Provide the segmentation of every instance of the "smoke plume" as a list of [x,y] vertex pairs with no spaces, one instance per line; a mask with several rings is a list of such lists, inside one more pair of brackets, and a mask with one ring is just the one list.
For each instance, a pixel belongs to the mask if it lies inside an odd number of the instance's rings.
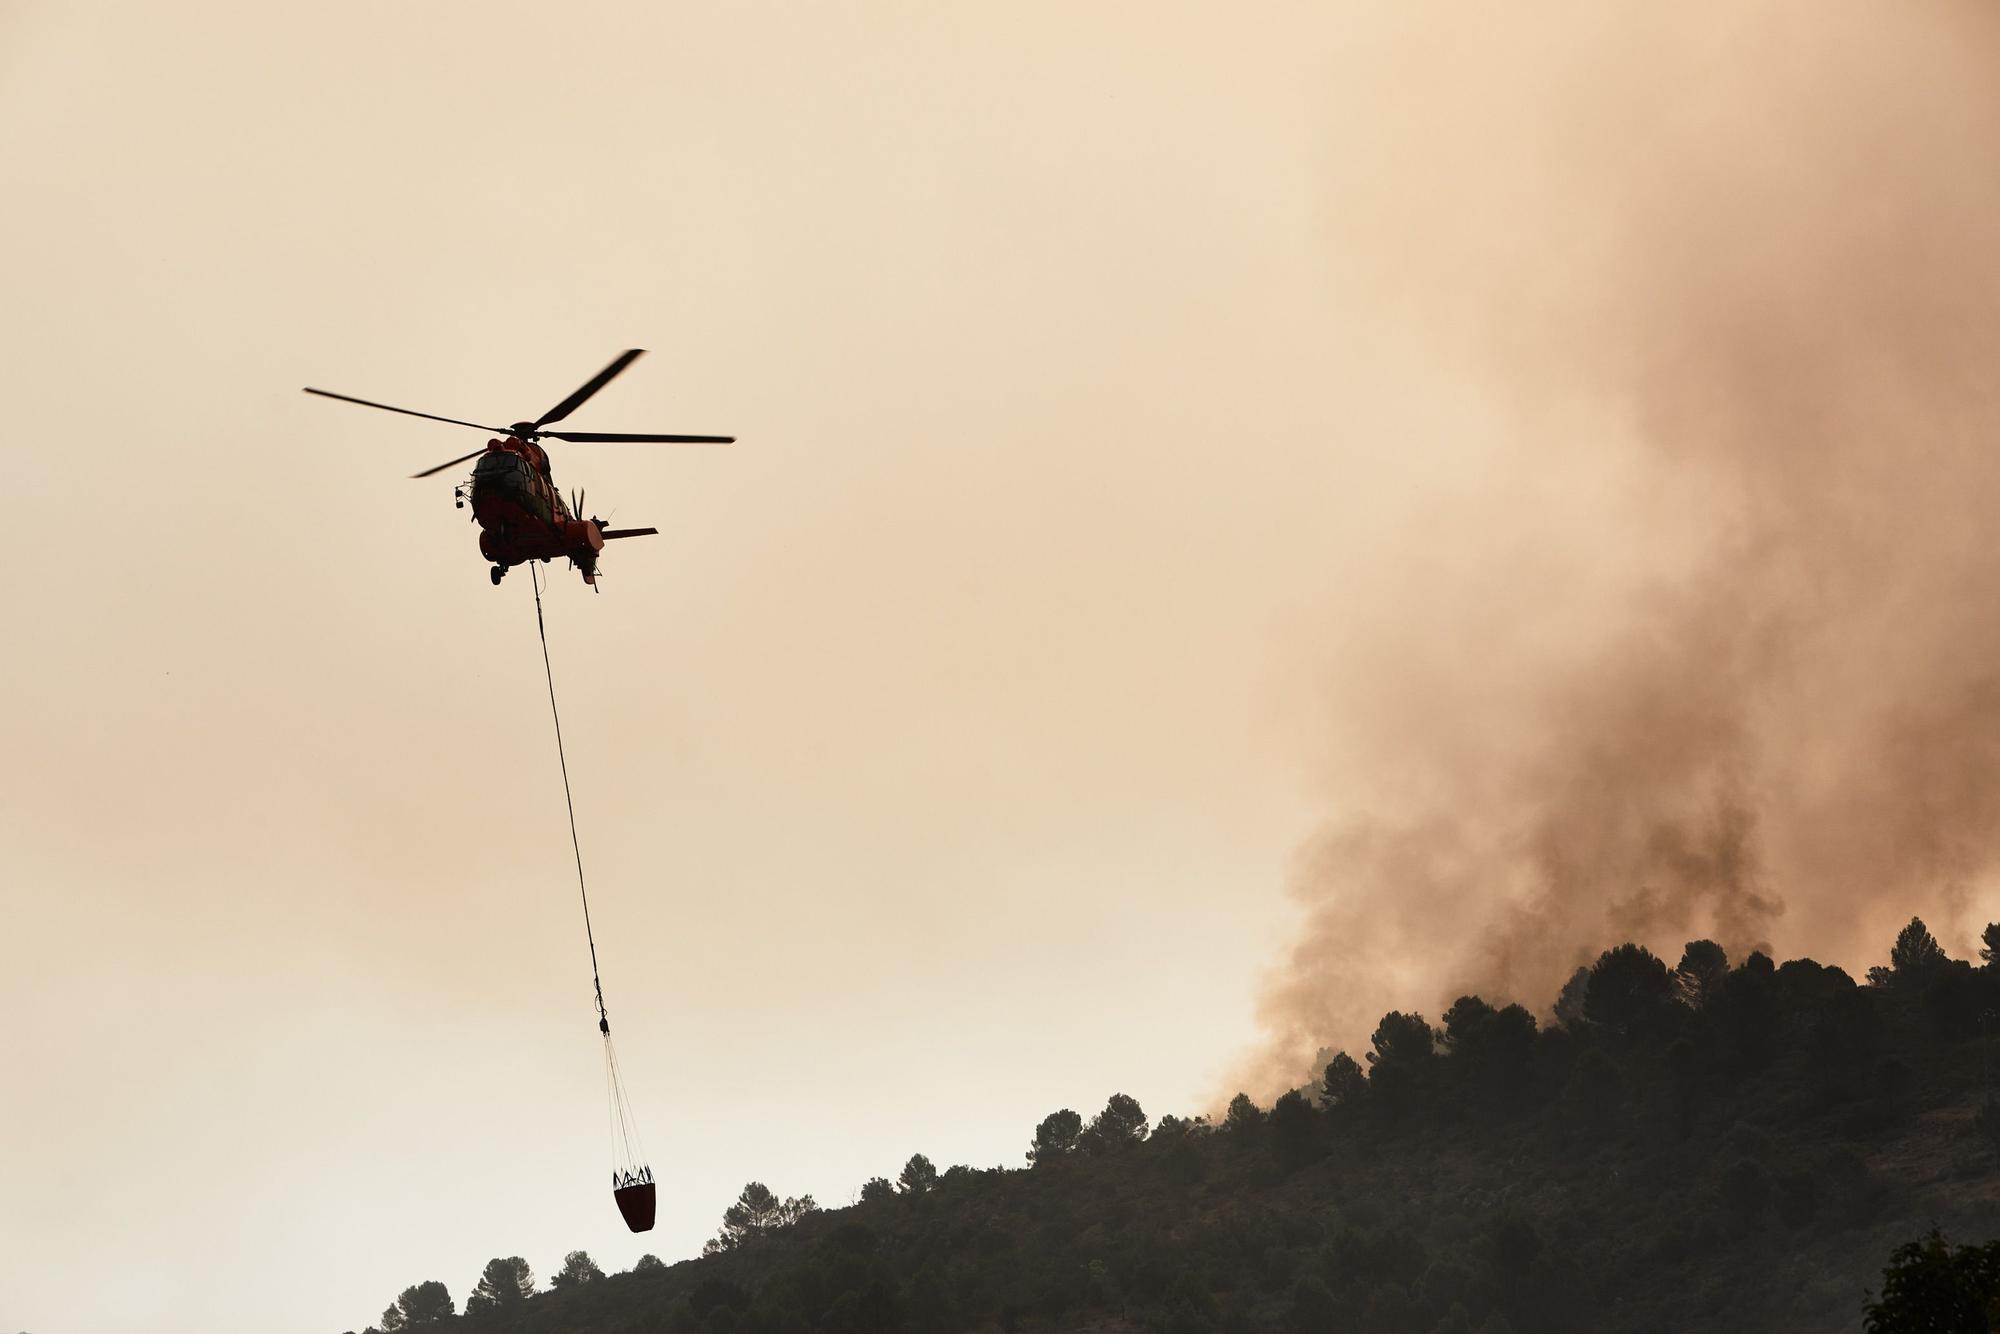
[[1330,819],[1300,856],[1294,885],[1304,933],[1262,998],[1270,1044],[1243,1082],[1265,1092],[1305,1080],[1322,1044],[1359,1050],[1386,1008],[1436,1010],[1464,991],[1545,1008],[1568,973],[1613,943],[1635,939],[1674,961],[1684,940],[1710,935],[1736,956],[1763,944],[1855,969],[1880,960],[1897,925],[1916,912],[1961,950],[1992,910],[2000,840],[2000,278],[2000,10],[1921,2],[1905,6],[1794,5],[1582,8],[1529,21],[1518,7],[1458,30],[1403,34],[1374,124],[1403,140],[1394,155],[1355,132],[1342,161],[1398,161],[1393,176],[1357,179],[1335,226],[1346,290],[1409,313],[1383,342],[1479,385],[1495,437],[1457,492],[1413,520],[1408,544],[1384,552],[1377,609],[1347,635],[1328,686]]

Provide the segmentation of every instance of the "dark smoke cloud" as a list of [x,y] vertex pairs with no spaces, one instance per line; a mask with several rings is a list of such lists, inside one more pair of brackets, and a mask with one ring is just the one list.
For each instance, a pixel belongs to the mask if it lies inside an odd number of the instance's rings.
[[1438,1009],[1463,990],[1544,1007],[1573,968],[1626,938],[1673,958],[1687,938],[1712,935],[1734,954],[1768,943],[1857,969],[1881,958],[1897,924],[1916,912],[1961,949],[1992,912],[2000,842],[2000,327],[2000,30],[1992,6],[1793,6],[1566,18],[1573,30],[1522,35],[1518,8],[1501,20],[1513,73],[1497,82],[1473,58],[1417,60],[1385,97],[1439,100],[1413,179],[1407,215],[1386,203],[1338,239],[1393,274],[1413,328],[1451,326],[1521,443],[1500,453],[1522,475],[1597,467],[1609,481],[1520,511],[1521,490],[1495,486],[1439,520],[1473,556],[1440,565],[1386,550],[1385,608],[1358,637],[1332,684],[1336,814],[1301,856],[1294,887],[1306,925],[1261,1002],[1271,1043],[1244,1078],[1262,1092],[1300,1082],[1322,1044],[1357,1048],[1386,1008]]

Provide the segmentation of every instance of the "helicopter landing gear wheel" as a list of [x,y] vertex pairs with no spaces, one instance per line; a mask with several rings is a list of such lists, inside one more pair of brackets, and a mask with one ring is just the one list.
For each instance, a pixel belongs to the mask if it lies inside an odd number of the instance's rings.
[[491,582],[496,588],[502,581],[506,572],[506,566],[496,564],[490,569],[489,574]]

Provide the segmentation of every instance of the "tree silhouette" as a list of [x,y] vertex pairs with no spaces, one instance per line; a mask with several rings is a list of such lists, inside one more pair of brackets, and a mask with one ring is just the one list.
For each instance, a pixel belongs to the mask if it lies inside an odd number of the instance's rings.
[[563,1266],[550,1280],[552,1289],[572,1288],[605,1277],[603,1271],[585,1251],[578,1250],[567,1253]]
[[1074,1151],[1083,1128],[1080,1115],[1071,1109],[1063,1109],[1049,1115],[1039,1124],[1027,1155],[1027,1161],[1032,1165],[1044,1165]]
[[1898,973],[1917,975],[1934,970],[1947,961],[1946,955],[1920,918],[1913,917],[1908,925],[1900,932],[1891,952],[1891,963]]
[[1495,1014],[1494,1008],[1478,996],[1466,995],[1458,998],[1447,1010],[1441,1020],[1441,1041],[1455,1053],[1461,1051],[1467,1043]]
[[1366,1092],[1366,1076],[1359,1064],[1343,1050],[1336,1053],[1323,1072],[1321,1082],[1323,1102],[1330,1107],[1350,1107],[1356,1105]]
[[1866,1334],[1930,1334],[1934,1331],[1974,1334],[1992,1329],[1994,1320],[2000,1317],[2000,1241],[1981,1246],[1951,1246],[1936,1227],[1924,1238],[1898,1248],[1884,1272],[1881,1297],[1864,1306]]
[[1436,1034],[1420,1013],[1389,1012],[1383,1016],[1371,1037],[1371,1051],[1366,1054],[1372,1081],[1386,1067],[1392,1070],[1417,1068],[1428,1064],[1435,1054]]
[[525,1259],[516,1256],[489,1260],[466,1304],[466,1315],[507,1306],[523,1301],[534,1293],[534,1281],[531,1269]]
[[664,1271],[667,1267],[659,1257],[651,1253],[647,1253],[642,1255],[634,1265],[632,1272],[637,1273],[647,1273],[659,1271]]
[[1920,918],[1914,917],[1899,933],[1892,948],[1889,968],[1876,967],[1869,969],[1869,981],[1875,985],[1900,985],[1927,980],[1941,970],[1949,959]]
[[1445,1015],[1444,1042],[1451,1054],[1451,1065],[1473,1103],[1489,1111],[1502,1111],[1523,1096],[1533,1076],[1538,1025],[1531,1014],[1517,1003],[1496,1011],[1478,997],[1461,997]]
[[1628,943],[1604,952],[1591,970],[1584,1001],[1584,1014],[1591,1022],[1628,1036],[1646,1026],[1675,995],[1675,981],[1665,964],[1643,947]]
[[1390,1011],[1378,1024],[1371,1038],[1372,1050],[1365,1055],[1370,1067],[1369,1082],[1371,1090],[1391,1113],[1410,1110],[1428,1086],[1432,1068],[1436,1060],[1436,1034],[1421,1014]]
[[726,1209],[719,1234],[704,1245],[703,1254],[710,1255],[730,1251],[779,1229],[793,1225],[801,1218],[818,1208],[811,1195],[781,1200],[762,1183],[753,1181],[747,1184],[734,1203]]
[[917,1152],[906,1164],[897,1180],[903,1193],[913,1195],[926,1194],[936,1186],[938,1179],[937,1169],[925,1155]]
[[1989,923],[1982,932],[1982,943],[1979,954],[1983,964],[1990,967],[2000,964],[2000,923]]
[[1562,989],[1553,1007],[1554,1017],[1564,1027],[1574,1031],[1583,1029],[1589,1022],[1585,1013],[1585,999],[1588,987],[1590,972],[1588,967],[1580,967],[1571,976]]
[[1148,1119],[1136,1100],[1122,1093],[1111,1095],[1104,1110],[1093,1119],[1083,1137],[1082,1144],[1093,1152],[1115,1151],[1140,1142],[1146,1138]]
[[895,1198],[896,1194],[895,1186],[885,1178],[879,1176],[870,1179],[863,1184],[860,1191],[860,1202],[868,1203]]
[[432,1280],[405,1288],[395,1304],[384,1311],[381,1328],[387,1332],[427,1324],[450,1317],[456,1314],[455,1304],[443,1282]]
[[1675,980],[1680,998],[1691,1008],[1699,1010],[1718,992],[1728,971],[1728,956],[1721,946],[1710,940],[1702,939],[1686,943],[1680,962],[1675,971]]
[[762,1183],[753,1181],[747,1184],[734,1203],[726,1209],[721,1230],[718,1236],[705,1245],[704,1254],[733,1250],[775,1227],[781,1206],[779,1198]]
[[1264,1125],[1266,1115],[1246,1093],[1240,1092],[1229,1102],[1222,1129],[1227,1132],[1242,1134],[1260,1129]]

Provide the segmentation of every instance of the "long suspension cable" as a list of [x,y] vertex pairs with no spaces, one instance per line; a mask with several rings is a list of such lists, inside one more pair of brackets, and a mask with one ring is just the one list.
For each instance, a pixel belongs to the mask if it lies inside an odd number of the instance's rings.
[[585,880],[563,741],[543,618],[540,580],[534,566],[530,564],[531,583],[534,588],[538,633],[540,638],[562,774],[566,803],[592,966],[595,1001],[600,1014],[600,1031],[608,1039],[610,1031],[602,990],[590,918]]

